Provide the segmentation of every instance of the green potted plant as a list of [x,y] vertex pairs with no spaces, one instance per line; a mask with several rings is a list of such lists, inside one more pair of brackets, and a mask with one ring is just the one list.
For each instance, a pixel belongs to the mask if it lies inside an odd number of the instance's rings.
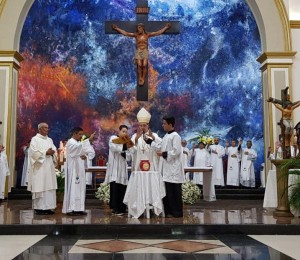
[[291,209],[292,213],[296,216],[300,216],[300,159],[298,158],[292,158],[294,159],[286,160],[286,161],[281,167],[284,171],[285,169],[287,173],[291,182],[288,187],[289,202]]

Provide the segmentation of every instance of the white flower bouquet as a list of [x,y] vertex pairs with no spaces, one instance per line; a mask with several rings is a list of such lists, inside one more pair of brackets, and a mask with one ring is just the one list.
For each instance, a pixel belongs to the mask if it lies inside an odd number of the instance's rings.
[[110,185],[107,183],[101,183],[97,191],[96,193],[95,191],[95,197],[107,204],[109,203],[110,199]]
[[191,181],[185,182],[187,183],[182,184],[182,199],[184,204],[193,204],[200,198],[201,192],[198,186],[192,182]]
[[65,180],[65,175],[64,171],[61,171],[57,169],[55,169],[57,182],[57,192],[62,193],[64,192]]

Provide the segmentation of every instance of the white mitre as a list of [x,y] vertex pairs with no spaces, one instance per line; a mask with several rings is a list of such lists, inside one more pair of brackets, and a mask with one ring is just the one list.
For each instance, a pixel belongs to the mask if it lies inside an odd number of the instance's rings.
[[151,114],[144,108],[140,108],[142,109],[138,112],[137,117],[137,119],[139,123],[149,123],[151,118]]

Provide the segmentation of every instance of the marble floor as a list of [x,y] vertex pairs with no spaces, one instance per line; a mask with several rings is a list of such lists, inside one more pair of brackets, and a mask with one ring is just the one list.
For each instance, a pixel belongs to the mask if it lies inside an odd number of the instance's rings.
[[129,238],[125,236],[113,237],[109,235],[100,234],[92,237],[85,235],[78,236],[72,235],[55,236],[51,235],[43,236],[25,236],[21,235],[13,236],[0,236],[0,250],[1,260],[16,259],[31,259],[35,260],[40,259],[117,259],[137,260],[142,259],[158,260],[163,259],[174,259],[178,260],[197,259],[254,259],[269,260],[300,259],[300,250],[299,248],[300,236],[258,236],[236,235],[212,235],[187,237],[173,236],[155,237],[155,235],[144,237]]
[[54,215],[44,215],[46,216],[35,215],[32,209],[30,200],[17,200],[3,201],[0,205],[0,225],[3,224],[9,225],[14,224],[148,224],[193,225],[203,225],[250,224],[264,224],[268,225],[277,224],[300,224],[300,218],[274,218],[272,211],[265,210],[262,206],[263,202],[259,200],[220,200],[212,202],[202,201],[194,205],[184,205],[184,218],[164,218],[160,216],[152,216],[148,219],[142,216],[138,219],[130,218],[123,216],[112,215],[110,210],[107,205],[100,204],[97,200],[86,200],[86,208],[87,216],[68,216],[61,213],[61,204],[58,205]]
[[[87,216],[67,216],[61,213],[61,203],[57,208],[54,215],[39,216],[33,213],[30,200],[11,200],[0,203],[0,259],[100,259],[153,259],[157,260],[164,259],[260,259],[300,259],[300,234],[299,230],[300,218],[274,218],[272,211],[264,211],[261,200],[219,200],[215,202],[209,202],[201,201],[194,205],[184,207],[184,218],[165,218],[161,216],[152,216],[148,219],[144,217],[137,219],[113,215],[107,206],[100,203],[96,200],[86,200],[86,206]],[[231,232],[231,228],[237,226],[246,228],[237,232]],[[61,226],[58,232],[54,232],[44,228]],[[258,230],[269,226],[268,232],[264,234]],[[287,227],[292,227],[296,232],[285,233]],[[172,227],[171,232],[165,232],[164,226]],[[209,232],[201,232],[208,226],[213,227]],[[254,234],[249,228],[254,226],[258,229]],[[276,235],[276,227],[281,235]],[[146,227],[146,229],[137,229],[140,227]],[[15,230],[12,236],[10,230]],[[185,232],[188,227],[190,232]],[[225,230],[223,233],[218,230]],[[99,225],[103,229],[98,229]]]

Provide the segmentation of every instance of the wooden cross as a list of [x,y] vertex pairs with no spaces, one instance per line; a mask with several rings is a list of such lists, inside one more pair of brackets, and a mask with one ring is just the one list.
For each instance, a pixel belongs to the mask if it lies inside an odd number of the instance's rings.
[[[148,0],[137,0],[136,13],[136,21],[105,21],[105,34],[115,34],[119,33],[112,29],[112,25],[114,24],[124,30],[128,32],[136,32],[137,26],[139,23],[143,23],[145,26],[145,31],[150,32],[157,31],[163,28],[167,23],[171,23],[171,28],[167,30],[164,34],[178,34],[180,25],[178,21],[148,21],[148,16],[150,8],[148,6]],[[137,78],[137,88],[136,86],[137,94],[137,101],[148,101],[148,71],[145,77],[145,81],[143,85],[138,84],[138,75]]]

